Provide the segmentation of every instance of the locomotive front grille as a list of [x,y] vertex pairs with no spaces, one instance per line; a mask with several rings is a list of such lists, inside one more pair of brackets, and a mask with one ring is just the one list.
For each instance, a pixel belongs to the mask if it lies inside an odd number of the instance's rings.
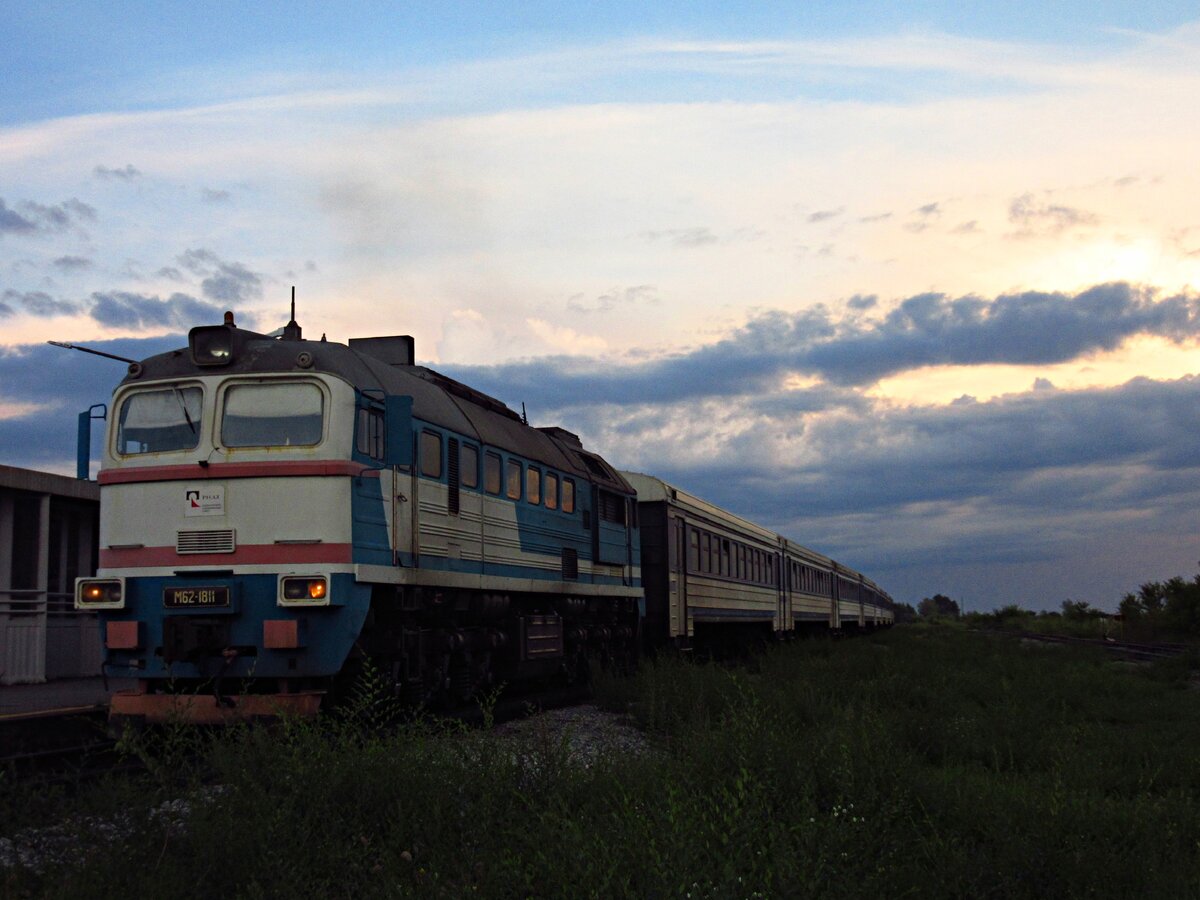
[[236,550],[235,529],[230,529],[211,530],[177,531],[176,552],[181,555],[192,554],[227,553],[232,553]]

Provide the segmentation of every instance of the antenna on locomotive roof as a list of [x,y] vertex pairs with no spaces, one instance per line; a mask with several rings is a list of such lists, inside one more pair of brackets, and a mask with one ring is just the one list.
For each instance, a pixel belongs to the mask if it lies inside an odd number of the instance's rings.
[[76,350],[95,355],[135,365],[137,361],[129,358],[86,347],[69,343],[49,340],[47,343],[65,349]]
[[528,425],[528,419],[527,417],[525,404],[522,400],[522,412],[521,419],[523,424]]
[[292,286],[291,312],[291,316],[289,321],[283,330],[282,340],[293,341],[299,341],[303,338],[301,328],[295,320],[295,285]]

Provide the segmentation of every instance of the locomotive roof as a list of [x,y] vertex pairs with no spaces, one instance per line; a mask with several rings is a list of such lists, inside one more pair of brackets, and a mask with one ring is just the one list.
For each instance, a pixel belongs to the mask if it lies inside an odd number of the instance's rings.
[[[231,333],[234,351],[232,361],[218,368],[196,365],[187,346],[147,358],[122,381],[123,386],[154,380],[212,375],[249,375],[284,372],[300,375],[319,371],[343,379],[359,390],[413,397],[413,417],[572,474],[619,492],[631,494],[635,492],[621,474],[598,455],[585,450],[577,437],[561,428],[536,428],[525,424],[519,416],[500,401],[426,367],[394,362],[386,352],[371,353],[373,341],[362,341],[362,349],[324,340],[280,339],[227,325]],[[305,353],[311,361],[307,366],[300,361]]]

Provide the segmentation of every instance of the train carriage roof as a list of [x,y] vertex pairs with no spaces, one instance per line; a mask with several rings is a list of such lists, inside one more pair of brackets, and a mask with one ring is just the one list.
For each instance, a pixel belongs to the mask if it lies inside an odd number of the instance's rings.
[[[411,338],[379,338],[354,341],[355,347],[323,340],[279,339],[227,325],[232,336],[233,360],[219,368],[196,365],[186,347],[147,358],[122,381],[124,385],[162,379],[193,377],[200,375],[248,375],[283,372],[302,374],[317,372],[337,376],[361,391],[380,391],[390,395],[412,396],[413,417],[540,463],[621,493],[634,494],[633,488],[612,466],[583,448],[578,438],[562,428],[532,428],[500,401],[425,367],[397,361],[394,342],[406,341],[411,354]],[[306,366],[300,361],[307,354]]]

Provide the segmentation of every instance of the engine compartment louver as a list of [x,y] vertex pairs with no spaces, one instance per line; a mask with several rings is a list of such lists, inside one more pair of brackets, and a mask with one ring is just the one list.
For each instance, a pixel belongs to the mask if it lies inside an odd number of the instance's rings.
[[236,550],[235,529],[230,529],[211,530],[177,531],[176,552],[181,555],[190,554],[232,553]]

